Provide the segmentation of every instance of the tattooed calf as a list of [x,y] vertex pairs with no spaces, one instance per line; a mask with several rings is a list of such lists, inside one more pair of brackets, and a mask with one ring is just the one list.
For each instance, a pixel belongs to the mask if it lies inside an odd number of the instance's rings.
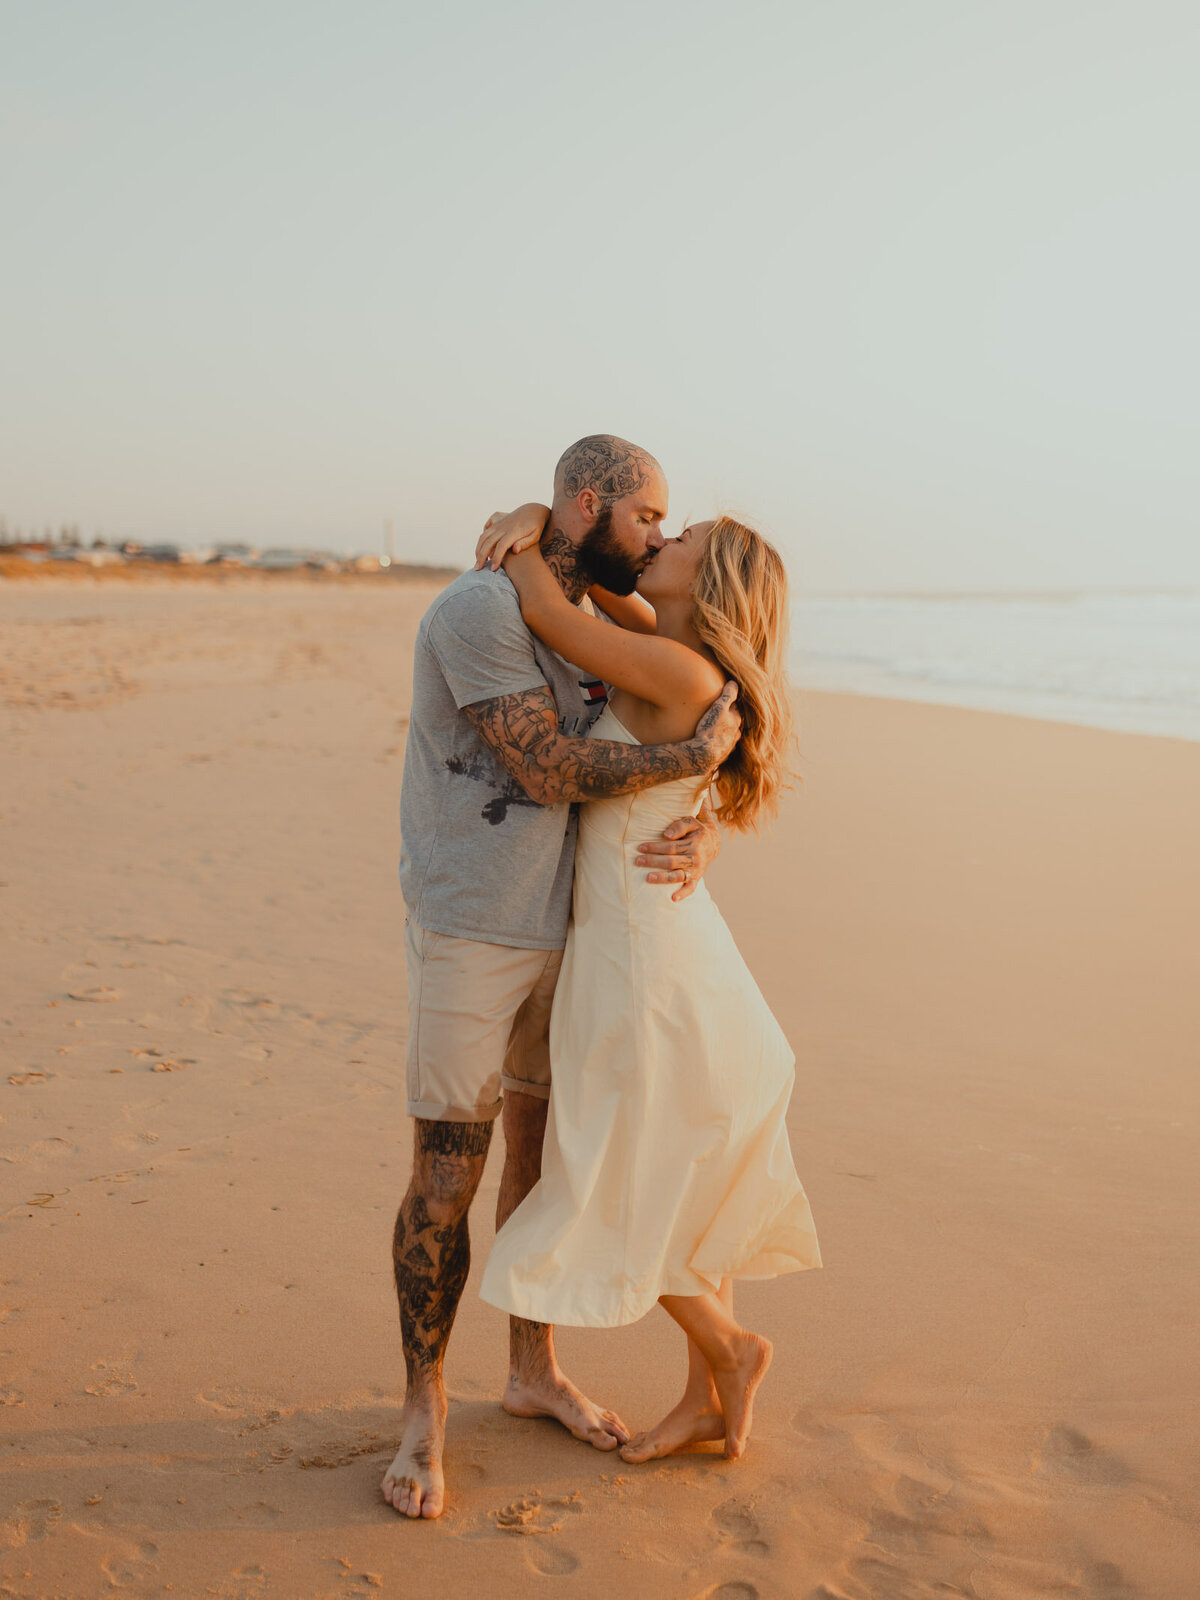
[[478,1181],[491,1141],[493,1125],[490,1121],[473,1123],[427,1121],[419,1118],[416,1123],[417,1146],[427,1162],[427,1193],[435,1204],[449,1205],[468,1201]]
[[470,1248],[467,1215],[440,1228],[433,1223],[424,1200],[416,1195],[406,1213],[403,1207],[397,1217],[393,1240],[393,1266],[399,1304],[402,1339],[410,1387],[420,1374],[438,1373],[470,1268]]
[[483,1171],[493,1131],[492,1122],[467,1123],[418,1119],[415,1126],[415,1177],[397,1216],[393,1238],[393,1264],[409,1386],[439,1372],[471,1261],[467,1210]]
[[491,1121],[463,1122],[416,1119],[417,1144],[422,1151],[471,1156],[485,1156],[489,1150],[494,1125]]

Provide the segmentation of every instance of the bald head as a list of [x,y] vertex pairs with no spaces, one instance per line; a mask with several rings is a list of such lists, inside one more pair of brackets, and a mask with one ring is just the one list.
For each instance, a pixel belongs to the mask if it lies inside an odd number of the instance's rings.
[[619,594],[630,594],[649,559],[664,543],[661,526],[667,512],[668,491],[665,476],[656,460],[640,447],[613,435],[597,434],[578,440],[562,454],[555,471],[552,517],[553,534],[575,546],[577,563],[589,582]]
[[575,500],[584,490],[591,489],[605,508],[610,508],[626,497],[646,488],[656,479],[666,482],[661,467],[647,451],[617,436],[598,433],[576,441],[561,456],[555,470],[554,493],[556,502]]

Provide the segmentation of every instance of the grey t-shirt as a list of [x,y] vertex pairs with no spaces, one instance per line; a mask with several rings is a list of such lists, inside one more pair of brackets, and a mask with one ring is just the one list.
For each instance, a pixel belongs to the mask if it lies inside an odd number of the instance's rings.
[[409,916],[422,928],[447,935],[525,948],[554,949],[564,946],[570,906],[577,819],[574,805],[537,805],[499,763],[461,710],[474,703],[549,685],[557,705],[560,732],[583,737],[606,703],[606,687],[556,654],[533,636],[521,617],[519,599],[506,573],[465,572],[437,597],[419,625],[414,660],[413,697],[401,795],[401,884]]

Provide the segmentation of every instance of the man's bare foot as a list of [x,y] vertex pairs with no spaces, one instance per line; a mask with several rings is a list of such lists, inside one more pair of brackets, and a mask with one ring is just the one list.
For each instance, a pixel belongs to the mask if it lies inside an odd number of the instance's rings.
[[725,1458],[732,1460],[742,1456],[751,1428],[755,1393],[771,1363],[774,1348],[767,1339],[742,1329],[738,1334],[729,1353],[729,1365],[713,1369],[713,1377],[725,1424]]
[[619,1451],[623,1460],[634,1464],[668,1455],[693,1443],[708,1442],[723,1439],[725,1435],[725,1422],[714,1389],[707,1396],[686,1393],[677,1406],[655,1426],[636,1435]]
[[411,1518],[437,1518],[444,1509],[444,1481],[442,1462],[447,1404],[444,1391],[439,1384],[437,1391],[428,1391],[419,1397],[406,1397],[400,1448],[381,1483],[382,1497],[400,1513]]
[[526,1378],[516,1374],[510,1374],[502,1402],[505,1410],[515,1416],[527,1418],[545,1417],[557,1420],[575,1437],[602,1451],[610,1451],[629,1440],[629,1432],[616,1413],[594,1405],[556,1368],[536,1378]]

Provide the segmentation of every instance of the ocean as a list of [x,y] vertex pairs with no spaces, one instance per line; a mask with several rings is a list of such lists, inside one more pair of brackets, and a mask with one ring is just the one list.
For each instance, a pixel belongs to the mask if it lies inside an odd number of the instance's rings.
[[935,702],[1138,733],[1200,741],[1200,591],[1007,597],[991,595],[940,598],[830,597],[799,600],[793,612],[792,665],[795,678],[802,687]]

